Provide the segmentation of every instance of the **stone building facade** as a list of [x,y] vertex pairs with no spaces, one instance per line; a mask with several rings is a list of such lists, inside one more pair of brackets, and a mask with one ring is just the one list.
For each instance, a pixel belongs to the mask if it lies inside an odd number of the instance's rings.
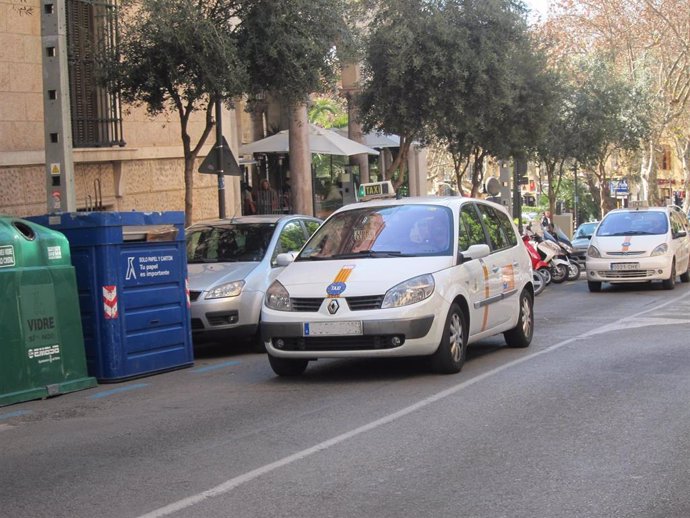
[[[41,26],[41,0],[0,0],[0,213],[19,217],[47,213],[44,131]],[[179,122],[176,114],[151,118],[143,107],[123,107],[122,112],[122,135],[125,146],[91,147],[73,147],[75,193],[77,210],[88,210],[95,207],[117,211],[151,211],[184,210],[184,164]],[[194,174],[194,220],[218,216],[217,176],[208,174]],[[239,146],[239,126],[245,118],[236,110],[223,113],[224,133],[235,155]],[[239,177],[226,177],[225,187],[227,213],[232,214],[240,207]],[[203,129],[203,114],[199,113],[190,124],[192,140],[198,137]],[[213,144],[211,136],[201,153],[200,160],[209,152]]]

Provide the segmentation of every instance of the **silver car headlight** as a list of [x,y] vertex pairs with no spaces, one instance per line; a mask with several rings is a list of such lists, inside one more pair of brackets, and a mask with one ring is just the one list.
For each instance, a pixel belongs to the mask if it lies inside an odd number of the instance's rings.
[[429,297],[433,294],[435,287],[435,282],[432,275],[428,274],[410,279],[399,284],[386,292],[381,308],[384,309],[405,306],[419,302]]
[[245,284],[245,280],[241,280],[237,281],[234,281],[220,285],[210,290],[205,297],[205,299],[212,299],[225,298],[236,297],[240,295]]
[[292,311],[292,308],[289,294],[286,288],[278,281],[274,281],[269,287],[267,291],[264,299],[266,307],[280,311]]
[[592,245],[590,245],[587,250],[587,254],[589,257],[596,258],[601,258],[601,254],[600,253],[596,247]]
[[665,255],[668,251],[668,246],[665,242],[655,248],[651,253],[651,257]]

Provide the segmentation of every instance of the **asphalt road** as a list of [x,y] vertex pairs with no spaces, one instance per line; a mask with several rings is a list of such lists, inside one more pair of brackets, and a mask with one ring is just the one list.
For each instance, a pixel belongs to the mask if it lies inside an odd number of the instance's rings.
[[428,373],[419,360],[328,360],[311,364],[302,379],[276,379],[265,357],[236,347],[199,349],[194,367],[52,398],[0,408],[0,515],[7,518],[66,517],[427,517],[690,517],[690,325],[690,284],[666,292],[657,285],[616,288],[590,295],[583,281],[548,287],[536,300],[536,330],[532,347],[522,350],[507,349],[500,336],[472,346],[462,373],[444,377]]

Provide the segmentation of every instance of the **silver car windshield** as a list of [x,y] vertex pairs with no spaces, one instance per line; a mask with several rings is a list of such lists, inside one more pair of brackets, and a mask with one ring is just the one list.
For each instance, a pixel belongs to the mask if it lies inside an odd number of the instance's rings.
[[275,228],[275,224],[219,224],[194,227],[187,230],[186,245],[188,263],[242,262],[261,261],[264,257]]
[[597,236],[615,236],[638,235],[658,235],[665,234],[668,230],[668,218],[665,212],[661,211],[631,211],[627,212],[612,212],[606,215],[596,231]]
[[373,258],[430,256],[451,255],[453,248],[453,223],[451,209],[435,205],[412,204],[393,206],[369,206],[341,212],[333,215],[319,228],[308,242],[296,260],[319,260],[367,257]]

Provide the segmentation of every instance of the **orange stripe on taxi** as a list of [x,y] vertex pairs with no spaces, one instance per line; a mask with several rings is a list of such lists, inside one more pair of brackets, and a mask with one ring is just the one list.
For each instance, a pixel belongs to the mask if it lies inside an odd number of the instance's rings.
[[[487,266],[481,261],[484,279],[484,293],[485,299],[488,299],[490,295],[489,276],[489,271]],[[487,328],[489,311],[489,305],[487,304],[484,308],[482,327],[482,332]]]

